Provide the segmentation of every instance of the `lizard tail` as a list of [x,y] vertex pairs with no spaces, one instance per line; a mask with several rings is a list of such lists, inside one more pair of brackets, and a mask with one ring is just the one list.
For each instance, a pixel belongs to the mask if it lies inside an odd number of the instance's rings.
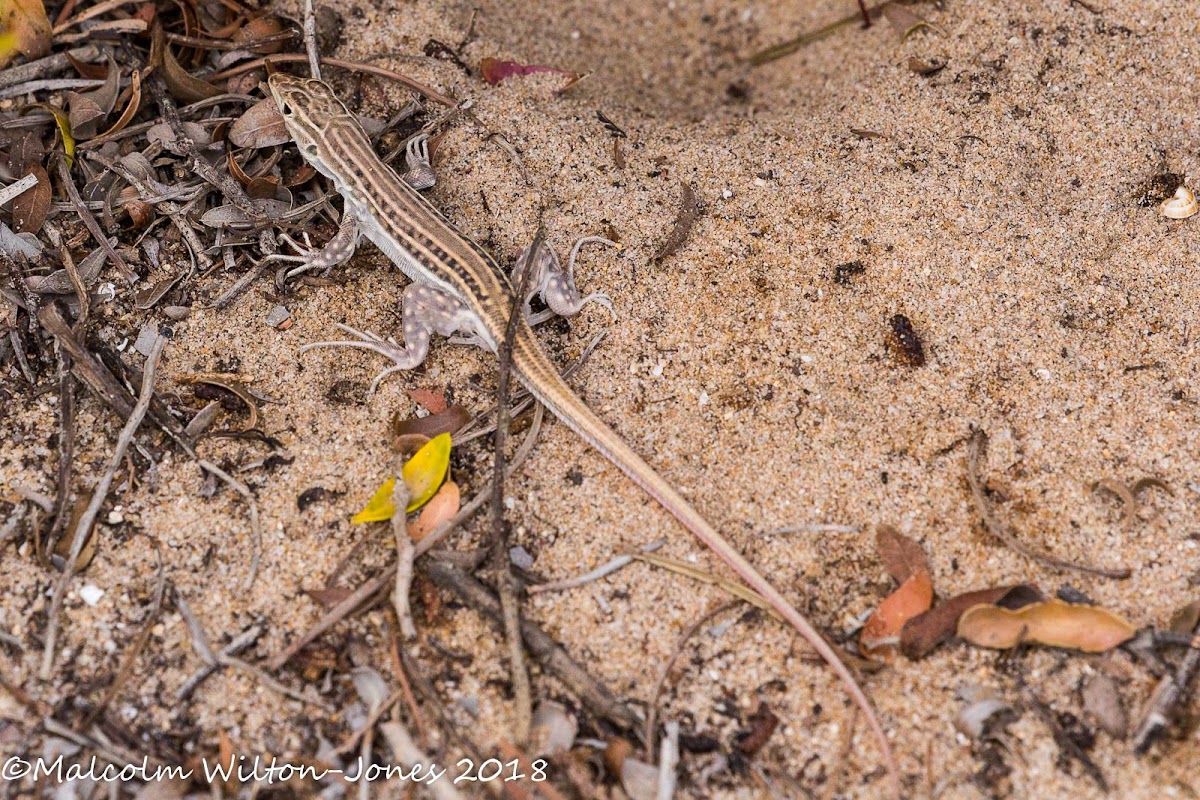
[[676,518],[733,570],[753,590],[763,597],[779,616],[794,628],[829,665],[845,686],[848,693],[866,717],[885,761],[892,790],[898,799],[901,795],[898,769],[882,726],[869,701],[853,674],[825,639],[797,609],[723,536],[715,529],[665,480],[634,451],[574,393],[536,342],[531,331],[527,328],[518,331],[513,348],[513,364],[521,383],[561,421],[599,451]]

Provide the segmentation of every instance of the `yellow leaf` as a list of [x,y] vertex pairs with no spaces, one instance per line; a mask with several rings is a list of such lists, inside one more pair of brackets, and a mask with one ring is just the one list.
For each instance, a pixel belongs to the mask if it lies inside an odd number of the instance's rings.
[[[45,110],[53,116],[62,139],[68,169],[72,168],[76,147],[76,141],[73,135],[68,115],[64,110],[48,103],[40,102],[23,106],[19,112],[23,114],[34,108]],[[0,0],[1,7],[6,0]]]
[[450,434],[442,433],[432,439],[417,451],[404,465],[401,471],[401,475],[410,492],[410,500],[407,507],[408,512],[414,511],[430,500],[436,493],[447,474],[452,443]]
[[[417,451],[402,467],[401,476],[409,491],[410,499],[406,512],[412,512],[426,503],[436,494],[447,474],[451,449],[451,437],[447,432],[433,438]],[[392,499],[395,481],[393,476],[387,480],[374,494],[364,509],[350,519],[353,524],[390,520],[396,511]]]
[[0,0],[0,68],[6,67],[18,53],[30,59],[41,57],[48,52],[51,42],[52,30],[42,0]]
[[390,520],[395,511],[392,499],[393,490],[395,485],[395,478],[393,477],[387,480],[375,493],[362,511],[354,515],[351,519],[352,524],[360,524],[369,522]]

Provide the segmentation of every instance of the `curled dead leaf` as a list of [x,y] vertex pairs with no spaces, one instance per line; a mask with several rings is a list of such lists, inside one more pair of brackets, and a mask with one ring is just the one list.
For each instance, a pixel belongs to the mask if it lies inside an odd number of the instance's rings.
[[443,411],[421,418],[402,418],[395,414],[392,421],[392,431],[394,442],[394,449],[403,449],[398,446],[401,440],[409,440],[415,435],[430,439],[442,433],[455,433],[470,420],[470,414],[462,405],[454,404]]
[[900,633],[907,621],[927,611],[932,604],[933,590],[930,575],[924,568],[915,572],[878,606],[865,625],[860,636],[860,647],[864,656],[875,660],[890,662],[894,657],[895,648],[900,644]]
[[1036,587],[1024,584],[1017,586],[1006,586],[969,592],[958,595],[921,614],[912,618],[905,623],[900,634],[900,651],[909,659],[916,660],[921,658],[955,633],[961,615],[969,608],[982,604],[998,604],[1011,596],[1035,594],[1029,602],[1039,601],[1043,598]]
[[416,522],[408,527],[409,536],[415,542],[421,540],[438,528],[443,523],[451,519],[459,512],[461,505],[461,493],[456,483],[452,481],[446,481],[422,510]]
[[957,636],[978,646],[1007,650],[1024,642],[1097,653],[1106,651],[1130,639],[1136,631],[1133,625],[1114,613],[1094,606],[1071,604],[1055,599],[1029,605],[1015,611],[992,605],[979,605],[967,610],[958,621]]

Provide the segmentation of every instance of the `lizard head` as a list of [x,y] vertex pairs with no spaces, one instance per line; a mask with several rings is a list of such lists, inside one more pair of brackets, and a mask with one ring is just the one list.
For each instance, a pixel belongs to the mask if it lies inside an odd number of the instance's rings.
[[274,73],[268,77],[268,86],[272,96],[282,115],[288,132],[306,156],[315,154],[315,149],[325,128],[334,121],[354,118],[328,85],[318,79],[300,78],[284,73]]

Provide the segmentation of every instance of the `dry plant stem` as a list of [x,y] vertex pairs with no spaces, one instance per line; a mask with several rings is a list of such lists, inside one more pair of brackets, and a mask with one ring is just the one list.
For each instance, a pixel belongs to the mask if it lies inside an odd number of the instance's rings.
[[[589,584],[617,571],[631,563],[635,557],[628,555],[621,555],[593,570],[570,579],[531,586],[526,589],[529,594],[535,594],[556,591],[560,591]],[[659,549],[665,544],[666,540],[660,538],[639,548],[640,553],[651,553]]]
[[[633,728],[638,722],[630,710],[614,698],[606,688],[568,655],[549,635],[527,619],[522,621],[521,630],[526,647],[542,666],[561,680],[594,713],[608,719],[624,728]],[[502,622],[502,611],[495,597],[487,587],[469,574],[445,562],[431,561],[427,566],[427,574],[435,584],[450,591],[459,599],[477,610],[496,625]]]
[[85,46],[58,53],[27,63],[0,71],[0,89],[16,86],[34,80],[43,79],[70,68],[70,57],[82,62],[93,62],[101,56],[98,48],[92,45]]
[[[354,72],[360,72],[392,80],[410,88],[432,100],[447,106],[455,106],[458,101],[394,71],[368,64],[327,57],[321,57],[320,63]],[[299,54],[279,54],[246,62],[207,77],[210,82],[217,82],[271,64],[308,62],[308,56]]]
[[[181,702],[187,699],[201,683],[220,668],[220,658],[214,655],[212,662],[196,671],[185,683],[176,694],[176,701]],[[224,648],[220,652],[221,657],[234,656],[252,645],[262,635],[263,629],[258,626],[253,626],[240,634]]]
[[417,632],[412,617],[410,601],[410,589],[413,576],[414,546],[407,529],[407,507],[410,495],[406,484],[398,475],[395,481],[392,499],[394,507],[394,511],[391,522],[397,551],[397,565],[393,601],[401,634],[404,639],[410,641],[416,638]]
[[1145,753],[1168,729],[1187,702],[1190,684],[1200,670],[1200,624],[1193,631],[1191,642],[1177,669],[1161,678],[1144,710],[1134,738],[1134,752],[1140,755]]
[[419,743],[424,747],[428,745],[428,737],[423,715],[413,693],[412,687],[403,658],[400,652],[401,643],[397,624],[393,621],[393,635],[391,639],[391,652],[395,676],[401,686],[402,694],[416,729]]
[[[352,613],[364,602],[394,580],[397,567],[393,564],[377,576],[361,586],[330,610],[312,627],[286,649],[268,662],[268,670],[278,670],[302,649]],[[490,488],[485,488],[460,510],[454,518],[444,523],[415,545],[414,557],[421,557],[476,512],[490,496]],[[511,463],[509,471],[515,470],[527,457],[539,432],[545,408],[539,404],[535,410],[534,420],[521,446]]]
[[70,487],[76,438],[75,415],[77,394],[75,379],[71,373],[71,357],[60,345],[57,349],[59,357],[59,460],[56,481],[56,492],[53,523],[46,540],[44,553],[52,553],[67,522],[67,507],[70,500]]
[[212,651],[208,637],[200,621],[184,598],[176,589],[172,593],[173,602],[191,633],[191,641],[195,652],[209,667],[233,667],[249,674],[272,691],[308,704],[315,705],[326,711],[333,711],[332,707],[322,701],[308,697],[285,686],[264,673],[261,669],[228,654],[224,650],[219,654]]
[[720,614],[738,606],[737,601],[730,601],[719,606],[704,614],[678,638],[673,651],[660,671],[654,688],[651,695],[644,732],[644,740],[647,753],[653,755],[656,736],[656,720],[658,707],[663,688],[678,658],[682,655],[685,644],[706,624]]
[[60,183],[66,191],[69,200],[83,223],[91,235],[104,250],[123,280],[130,283],[134,282],[139,278],[117,252],[101,228],[98,222],[83,202],[77,187],[75,186],[64,158],[58,158],[57,163],[57,170]]
[[1117,579],[1128,578],[1131,572],[1126,568],[1107,569],[1072,563],[1055,558],[1028,546],[1015,537],[1001,524],[994,518],[982,486],[980,466],[980,460],[986,446],[987,436],[982,430],[975,430],[969,443],[967,477],[976,509],[980,516],[988,533],[1015,551],[1030,558],[1047,567],[1075,571]]
[[887,3],[881,3],[868,9],[862,8],[862,17],[857,13],[851,14],[814,31],[807,32],[791,40],[770,47],[756,53],[747,59],[751,66],[758,66],[785,57],[797,51],[830,35],[841,28],[853,23],[864,16],[868,24],[872,18],[878,16],[881,12],[882,6]]
[[90,156],[107,168],[116,173],[137,191],[141,200],[150,204],[164,213],[179,232],[188,248],[193,260],[193,265],[205,270],[212,264],[212,260],[205,252],[205,246],[194,229],[188,222],[185,214],[178,204],[169,200],[156,200],[155,193],[135,174],[121,163],[108,159],[97,153]]
[[[418,747],[405,727],[398,721],[393,720],[378,726],[397,760],[406,767],[412,767],[417,764],[429,764],[430,760]],[[433,782],[429,787],[431,794],[438,800],[463,800],[461,796],[451,780],[439,780]],[[362,781],[364,787],[370,784],[366,781]]]
[[38,676],[43,680],[50,680],[53,669],[59,626],[59,617],[66,590],[73,576],[77,561],[85,543],[90,535],[101,506],[106,498],[116,473],[133,438],[148,410],[153,396],[153,386],[159,359],[166,342],[165,337],[158,336],[145,365],[139,399],[120,434],[108,467],[93,493],[92,498],[77,524],[66,564],[54,590],[49,613],[42,660]]
[[316,39],[316,18],[313,0],[305,0],[304,5],[303,38],[309,62],[310,76],[315,79],[321,80],[320,63],[319,54]]
[[678,721],[672,721],[665,725],[666,735],[663,739],[659,754],[658,781],[656,800],[671,800],[675,792],[679,762],[679,740],[680,726]]
[[[517,291],[514,295],[504,339],[498,350],[497,422],[494,437],[494,463],[491,498],[492,524],[492,564],[503,613],[503,623],[509,658],[515,706],[514,738],[519,745],[527,740],[532,722],[532,693],[520,636],[520,609],[516,594],[517,590],[509,561],[504,515],[505,448],[509,426],[509,387],[512,370],[512,348],[518,324],[522,317],[522,300],[526,295],[531,268],[523,271]],[[528,264],[537,263],[544,232],[539,228],[530,249]]]

